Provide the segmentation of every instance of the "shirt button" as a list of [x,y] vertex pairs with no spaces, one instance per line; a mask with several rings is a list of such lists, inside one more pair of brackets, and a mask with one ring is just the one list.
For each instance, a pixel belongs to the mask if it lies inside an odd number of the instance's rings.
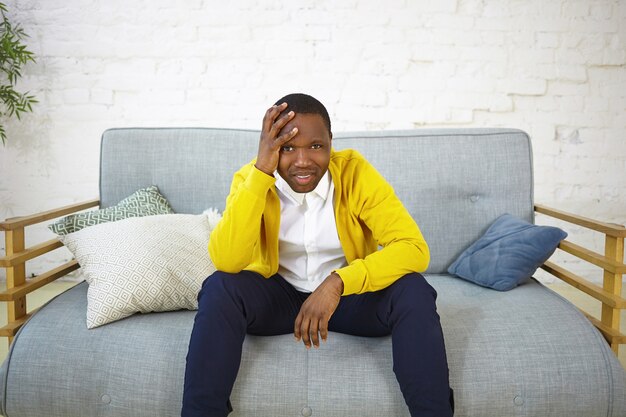
[[312,410],[310,407],[306,406],[301,410],[301,412],[302,416],[306,417],[310,417],[312,414]]

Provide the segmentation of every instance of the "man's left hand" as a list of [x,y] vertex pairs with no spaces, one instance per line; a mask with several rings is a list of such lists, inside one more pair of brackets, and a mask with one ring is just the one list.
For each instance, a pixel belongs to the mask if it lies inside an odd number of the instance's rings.
[[302,340],[308,350],[312,345],[319,349],[319,343],[320,337],[325,343],[328,335],[328,322],[338,306],[343,290],[343,281],[337,273],[332,272],[307,299],[303,304],[296,319],[294,329],[294,334],[296,341]]

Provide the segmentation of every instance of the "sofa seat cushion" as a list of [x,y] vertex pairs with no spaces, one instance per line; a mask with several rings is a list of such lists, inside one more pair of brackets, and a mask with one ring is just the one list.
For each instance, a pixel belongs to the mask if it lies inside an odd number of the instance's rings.
[[[626,415],[626,391],[625,372],[602,337],[574,306],[534,280],[511,292],[496,292],[448,275],[425,276],[439,294],[438,303],[447,349],[452,386],[455,390],[457,415],[486,417],[537,416],[605,417]],[[42,308],[19,332],[0,376],[1,411],[9,417],[45,415],[50,417],[135,416],[180,416],[185,358],[195,312],[183,311],[137,315],[89,331],[84,325],[87,285],[83,283],[61,295]],[[244,344],[242,364],[231,398],[235,411],[231,416],[295,416],[305,411],[328,417],[392,415],[398,417],[409,417],[392,369],[391,337],[363,338],[331,333],[326,344],[319,349],[306,350],[289,335],[270,337],[247,337]]]

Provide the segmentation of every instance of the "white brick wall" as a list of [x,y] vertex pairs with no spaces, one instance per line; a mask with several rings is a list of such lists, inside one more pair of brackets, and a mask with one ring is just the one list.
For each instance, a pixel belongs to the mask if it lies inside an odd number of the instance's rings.
[[[11,18],[30,34],[29,45],[39,60],[26,68],[21,87],[33,91],[40,101],[33,114],[8,124],[9,144],[0,150],[0,219],[35,212],[97,196],[99,138],[104,129],[117,126],[200,126],[258,128],[264,109],[279,96],[292,91],[310,92],[328,105],[336,130],[409,128],[429,126],[504,126],[524,129],[533,136],[536,201],[611,222],[626,224],[626,2],[605,0],[438,0],[255,1],[161,0],[13,0],[8,2]],[[569,233],[574,240],[600,248],[602,239],[576,228]],[[36,273],[69,253],[60,251],[48,260],[29,263],[28,273]],[[30,241],[53,237],[44,227],[33,227]]]

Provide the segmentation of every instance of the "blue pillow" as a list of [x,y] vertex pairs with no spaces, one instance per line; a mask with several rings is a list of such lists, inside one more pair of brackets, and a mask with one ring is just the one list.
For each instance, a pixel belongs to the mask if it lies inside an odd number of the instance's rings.
[[543,264],[555,251],[560,241],[566,237],[567,233],[556,227],[534,225],[509,214],[504,214],[494,221],[485,234],[464,251],[453,264],[449,267],[448,272],[479,285],[501,291],[506,291],[514,288],[530,278],[539,266]]

